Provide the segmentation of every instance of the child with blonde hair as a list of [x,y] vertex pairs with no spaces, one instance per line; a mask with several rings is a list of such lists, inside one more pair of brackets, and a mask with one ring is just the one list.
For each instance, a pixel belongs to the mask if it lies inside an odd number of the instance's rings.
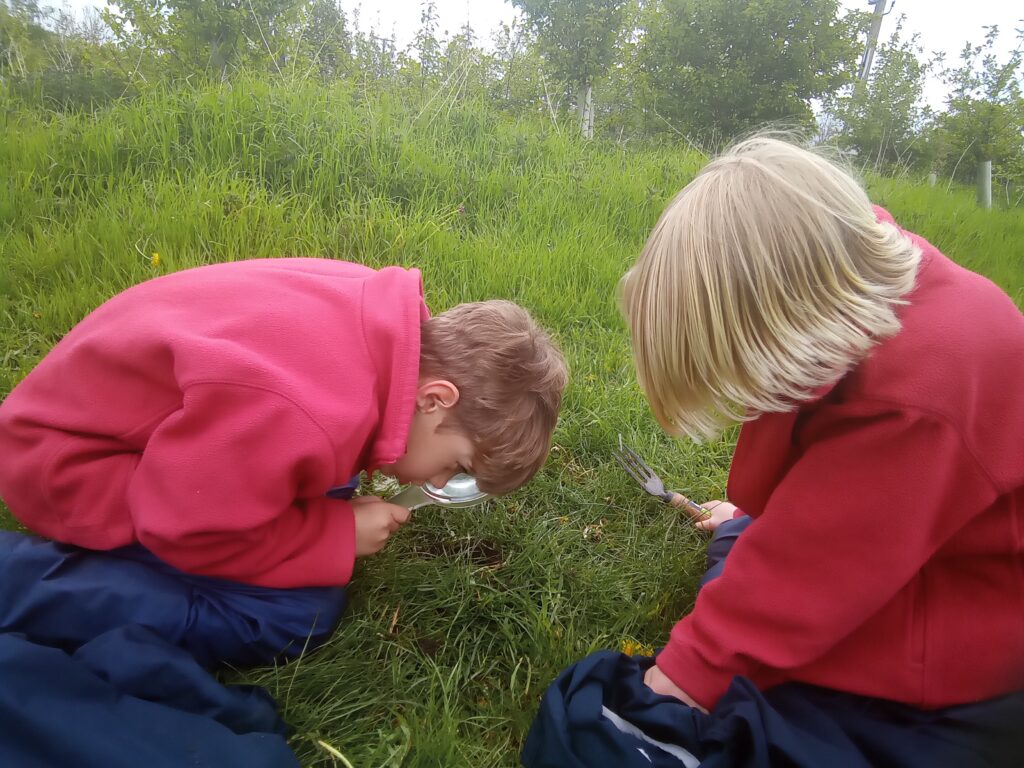
[[[676,624],[666,645],[642,673],[647,692],[615,693],[630,676],[625,659],[584,660],[552,685],[523,756],[525,765],[677,765],[633,757],[639,749],[649,759],[675,733],[695,765],[1023,765],[1024,749],[1018,724],[1024,708],[1024,573],[1024,317],[1007,295],[990,281],[953,263],[926,240],[900,228],[885,210],[876,208],[853,176],[818,153],[763,135],[741,142],[710,163],[669,204],[620,287],[640,384],[657,421],[671,434],[706,439],[730,422],[742,422],[729,476],[727,501],[710,502],[700,528],[715,531],[710,568],[691,612]],[[604,710],[622,708],[595,721],[582,716],[555,740],[549,736],[563,715],[572,721],[597,686],[605,685]],[[585,760],[550,757],[569,742]],[[661,707],[665,695],[689,707]]]

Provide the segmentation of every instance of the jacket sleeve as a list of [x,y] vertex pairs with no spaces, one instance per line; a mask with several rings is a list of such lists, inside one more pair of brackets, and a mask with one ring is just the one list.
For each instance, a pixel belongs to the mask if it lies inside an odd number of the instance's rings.
[[310,489],[326,488],[336,476],[334,451],[322,430],[303,410],[281,395],[265,389],[234,384],[204,383],[187,387],[182,407],[164,420],[151,436],[129,486],[128,501],[139,542],[162,559],[184,571],[272,587],[343,585],[350,580],[355,558],[354,521],[351,504],[309,493]]
[[692,613],[676,624],[657,662],[663,672],[701,705],[712,709],[737,674],[763,687],[787,680],[786,673],[819,658],[888,603],[949,538],[996,499],[997,492],[953,427],[930,415],[878,407],[872,415],[833,420],[818,436],[809,435],[808,447],[772,493],[760,517],[736,540],[722,575],[702,588]]

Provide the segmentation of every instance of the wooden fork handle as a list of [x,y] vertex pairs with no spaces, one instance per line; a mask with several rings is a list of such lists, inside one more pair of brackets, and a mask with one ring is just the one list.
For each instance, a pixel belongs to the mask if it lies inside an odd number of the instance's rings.
[[691,517],[700,520],[710,515],[709,511],[684,495],[670,491],[666,493],[665,499],[668,504],[675,508],[683,508],[687,510]]

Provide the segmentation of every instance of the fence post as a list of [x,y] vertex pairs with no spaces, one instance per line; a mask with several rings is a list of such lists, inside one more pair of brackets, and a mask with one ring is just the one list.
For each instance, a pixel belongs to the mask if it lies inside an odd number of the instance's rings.
[[985,209],[990,209],[992,204],[991,189],[991,185],[992,165],[991,161],[983,161],[978,165],[977,178],[977,197],[979,206]]
[[581,134],[584,138],[590,139],[593,138],[593,109],[592,84],[586,83],[581,90],[578,102],[577,113],[580,120]]

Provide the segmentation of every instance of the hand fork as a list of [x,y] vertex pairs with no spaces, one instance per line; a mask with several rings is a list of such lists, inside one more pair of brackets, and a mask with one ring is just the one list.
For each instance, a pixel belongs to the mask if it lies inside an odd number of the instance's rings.
[[682,494],[666,490],[663,482],[653,469],[642,460],[639,455],[623,443],[620,433],[618,450],[613,449],[612,453],[614,457],[627,473],[648,493],[661,499],[674,508],[685,508],[692,519],[699,521],[710,516],[710,512],[703,507]]

